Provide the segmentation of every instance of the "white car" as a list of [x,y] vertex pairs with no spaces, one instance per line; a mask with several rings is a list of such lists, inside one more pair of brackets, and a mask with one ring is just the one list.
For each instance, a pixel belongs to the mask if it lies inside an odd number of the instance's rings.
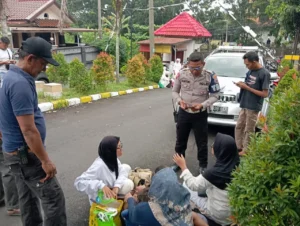
[[[247,51],[251,51],[253,49],[243,49],[240,47],[240,51],[235,51],[239,48],[231,49],[231,51],[216,51],[209,55],[205,60],[205,69],[213,71],[217,74],[221,89],[219,100],[211,106],[209,110],[208,123],[212,125],[229,126],[235,126],[239,115],[240,109],[238,101],[240,90],[234,83],[245,80],[246,74],[248,70],[244,64],[243,56]],[[269,98],[265,98],[262,110],[262,114],[266,116],[268,109],[268,105]],[[277,73],[271,73],[271,77],[269,97],[271,97],[272,93],[272,81],[278,78]],[[262,55],[259,55],[260,59],[260,63],[264,66],[265,61]]]

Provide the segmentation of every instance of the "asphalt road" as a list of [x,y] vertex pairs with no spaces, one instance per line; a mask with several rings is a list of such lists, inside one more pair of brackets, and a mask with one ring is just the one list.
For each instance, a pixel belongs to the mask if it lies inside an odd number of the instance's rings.
[[[171,90],[167,89],[157,89],[159,90],[150,91],[128,95],[100,101],[45,114],[47,125],[47,139],[46,144],[48,153],[58,168],[58,178],[65,193],[69,226],[88,226],[89,206],[87,196],[76,191],[73,185],[75,178],[88,168],[97,156],[99,142],[105,135],[113,135],[120,136],[124,147],[124,153],[120,160],[121,162],[130,164],[133,168],[138,167],[155,169],[158,165],[171,165],[176,138],[175,133],[175,126],[172,114]],[[195,175],[198,169],[196,146],[193,134],[191,134],[186,155],[188,166]],[[19,217],[9,217],[5,215],[5,207],[0,207],[0,226],[22,226]],[[210,127],[209,132],[209,145],[211,145],[217,132],[227,133],[233,135],[233,128]],[[209,165],[213,164],[214,158],[209,155]]]

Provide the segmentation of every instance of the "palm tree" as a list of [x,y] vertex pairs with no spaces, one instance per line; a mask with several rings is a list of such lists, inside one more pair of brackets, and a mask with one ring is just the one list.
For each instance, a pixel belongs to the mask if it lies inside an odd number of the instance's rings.
[[[115,13],[111,13],[111,15],[106,18],[107,17],[102,17],[103,27],[109,30],[110,31],[114,31],[114,30],[116,26],[116,15]],[[120,30],[126,29],[127,33],[130,33],[129,21],[131,17],[130,16],[126,17],[123,15],[120,22]]]

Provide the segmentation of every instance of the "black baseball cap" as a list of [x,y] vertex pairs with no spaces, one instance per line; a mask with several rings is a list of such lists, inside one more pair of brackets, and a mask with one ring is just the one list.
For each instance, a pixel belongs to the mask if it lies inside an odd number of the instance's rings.
[[38,37],[31,37],[22,42],[22,44],[21,49],[27,53],[32,54],[45,60],[50,64],[54,65],[55,66],[59,66],[59,63],[52,58],[52,52],[51,54],[52,45],[42,38]]

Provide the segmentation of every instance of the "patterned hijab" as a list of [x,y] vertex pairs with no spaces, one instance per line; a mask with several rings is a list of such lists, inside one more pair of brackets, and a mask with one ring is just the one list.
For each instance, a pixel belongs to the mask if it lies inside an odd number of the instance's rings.
[[190,194],[188,190],[181,185],[178,181],[177,176],[174,171],[170,168],[166,168],[161,170],[153,177],[149,192],[150,201],[149,202],[150,207],[157,221],[163,226],[188,226],[193,225],[192,210],[190,204]]

